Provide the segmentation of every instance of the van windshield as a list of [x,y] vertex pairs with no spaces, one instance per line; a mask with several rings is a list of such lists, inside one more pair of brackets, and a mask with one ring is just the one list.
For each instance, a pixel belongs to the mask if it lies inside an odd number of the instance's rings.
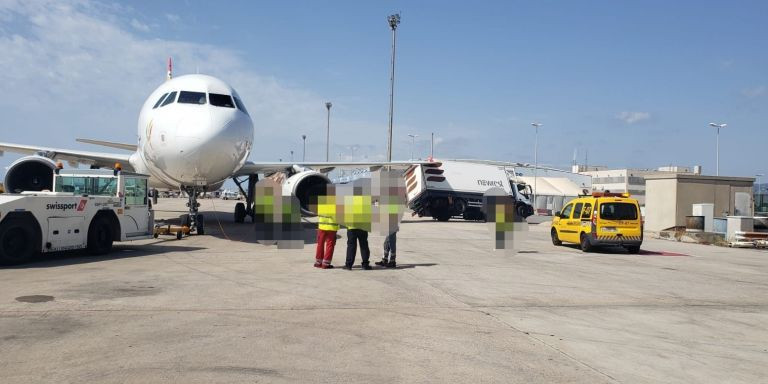
[[638,214],[636,205],[631,203],[602,203],[600,206],[600,218],[608,220],[637,220]]

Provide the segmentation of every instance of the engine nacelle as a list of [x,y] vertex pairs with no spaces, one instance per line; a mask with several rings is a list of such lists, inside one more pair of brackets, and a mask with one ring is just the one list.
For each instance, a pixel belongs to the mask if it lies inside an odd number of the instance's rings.
[[54,161],[48,158],[40,156],[27,156],[19,159],[14,162],[9,166],[5,177],[4,184],[5,190],[9,193],[19,193],[25,191],[32,191],[53,190],[53,176],[56,165]]
[[306,170],[295,174],[288,178],[283,184],[283,195],[295,195],[299,201],[303,211],[310,212],[309,208],[312,195],[317,190],[316,186],[324,186],[331,183],[330,179],[325,175],[319,172],[312,170]]

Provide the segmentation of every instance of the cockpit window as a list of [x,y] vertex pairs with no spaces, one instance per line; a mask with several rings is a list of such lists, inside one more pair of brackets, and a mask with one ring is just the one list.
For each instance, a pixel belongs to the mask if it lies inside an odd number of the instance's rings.
[[194,104],[206,104],[206,98],[205,93],[201,92],[180,91],[177,103]]
[[169,104],[174,102],[176,97],[176,93],[178,93],[174,91],[173,93],[172,91],[161,105],[161,107]]
[[212,105],[220,107],[235,108],[231,96],[227,95],[210,93],[209,96],[211,106]]
[[238,109],[239,109],[246,114],[248,114],[248,112],[245,107],[241,100],[238,97],[234,96],[233,96],[235,103]]
[[154,105],[153,108],[154,109],[158,107],[168,94],[167,92],[160,97]]

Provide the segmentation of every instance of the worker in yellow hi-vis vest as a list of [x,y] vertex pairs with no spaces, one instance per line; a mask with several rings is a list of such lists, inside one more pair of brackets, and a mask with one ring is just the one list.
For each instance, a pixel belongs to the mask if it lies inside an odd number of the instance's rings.
[[353,196],[344,196],[344,224],[347,228],[347,246],[346,259],[344,268],[351,271],[356,254],[358,241],[360,246],[362,261],[361,265],[363,270],[370,270],[373,268],[369,265],[370,251],[368,244],[368,234],[371,230],[372,220],[372,198],[370,194],[362,195],[362,187],[355,187]]
[[316,255],[314,267],[326,269],[334,268],[331,263],[336,242],[336,236],[339,226],[336,216],[336,197],[332,186],[328,186],[326,193],[318,196],[317,206],[318,222]]

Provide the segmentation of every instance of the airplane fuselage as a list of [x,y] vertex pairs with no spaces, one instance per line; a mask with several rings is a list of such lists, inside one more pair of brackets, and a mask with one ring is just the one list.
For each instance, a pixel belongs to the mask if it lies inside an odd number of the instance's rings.
[[150,183],[157,187],[175,188],[184,187],[200,187],[208,190],[217,188],[243,165],[251,151],[254,134],[253,123],[236,91],[222,80],[206,75],[186,75],[169,80],[156,89],[142,105],[138,121],[138,151],[131,156],[130,162],[136,171],[152,175]]

